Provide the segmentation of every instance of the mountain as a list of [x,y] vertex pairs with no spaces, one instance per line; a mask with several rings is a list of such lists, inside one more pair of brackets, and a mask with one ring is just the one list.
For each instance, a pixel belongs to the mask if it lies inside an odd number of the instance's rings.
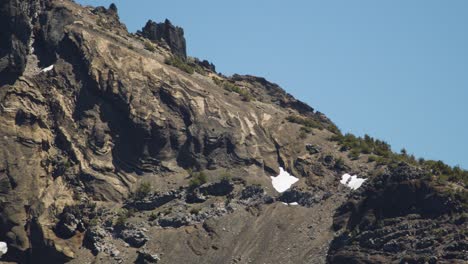
[[69,0],[0,0],[0,7],[0,209],[0,241],[5,241],[8,249],[1,259],[8,263],[452,263],[467,262],[467,185],[468,172],[436,161],[417,160],[405,152],[393,153],[387,143],[367,136],[363,138],[341,133],[334,123],[321,113],[290,95],[277,85],[259,77],[244,75],[225,76],[217,73],[213,63],[187,56],[183,29],[175,26],[168,20],[162,23],[150,21],[137,33],[129,33],[119,19],[117,7],[83,7]]

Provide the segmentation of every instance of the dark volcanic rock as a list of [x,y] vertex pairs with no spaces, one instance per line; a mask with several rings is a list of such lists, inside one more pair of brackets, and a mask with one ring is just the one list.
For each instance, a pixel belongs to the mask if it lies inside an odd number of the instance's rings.
[[315,204],[319,203],[323,200],[330,196],[331,194],[318,190],[314,191],[302,191],[298,189],[296,187],[294,188],[286,191],[281,194],[276,200],[281,201],[287,203],[291,203],[295,202],[302,206],[311,207]]
[[80,223],[79,219],[76,218],[73,214],[67,213],[63,213],[60,218],[60,220],[57,225],[55,231],[58,236],[64,238],[69,238],[73,236],[76,232]]
[[[281,87],[260,77],[237,75],[229,77],[216,73],[212,63],[186,57],[184,31],[167,21],[163,23],[148,22],[139,34],[130,34],[119,20],[117,7],[83,7],[70,0],[1,0],[0,8],[0,238],[9,245],[2,261],[22,263],[35,262],[39,263],[126,262],[137,256],[137,246],[163,254],[165,263],[275,263],[324,263],[328,250],[330,263],[359,263],[420,262],[432,255],[442,262],[466,260],[466,220],[462,201],[466,189],[459,181],[438,185],[430,180],[438,175],[417,169],[418,165],[398,166],[350,159],[331,138],[338,133],[329,119],[284,91]],[[279,201],[296,202],[304,206],[271,205],[276,199],[267,194],[273,192],[270,176],[277,175],[280,166],[299,178],[295,188],[280,194]],[[341,192],[339,177],[345,172],[369,175],[368,179],[359,190]],[[130,193],[142,182],[148,182],[153,189],[135,196]],[[239,180],[203,183],[218,178],[223,171]],[[169,66],[163,58],[172,55],[187,59]],[[188,170],[206,173],[206,178],[188,177]],[[97,255],[95,259],[83,249],[83,245]],[[327,251],[335,231],[338,236]],[[133,246],[127,248],[122,241],[126,241]],[[150,43],[155,51],[149,52]]]
[[182,198],[182,194],[181,191],[177,191],[173,190],[168,192],[162,193],[156,193],[142,199],[138,200],[129,200],[126,205],[126,207],[130,208],[134,208],[137,210],[152,210],[161,206],[178,198]]
[[241,192],[239,197],[240,203],[249,206],[257,206],[263,204],[269,204],[275,202],[274,198],[266,194],[266,193],[263,187],[258,185],[249,185],[244,188]]
[[224,196],[230,194],[234,189],[234,185],[231,181],[227,180],[223,180],[221,181],[202,185],[202,186],[198,187],[200,192],[201,193],[205,195],[216,196]]
[[[466,243],[466,238],[455,235],[454,231],[460,228],[466,229],[468,225],[465,221],[457,221],[462,218],[462,208],[458,201],[437,193],[434,184],[429,181],[429,177],[426,172],[401,163],[399,166],[371,180],[369,184],[363,187],[361,192],[356,193],[351,199],[337,210],[334,221],[334,229],[342,233],[331,244],[328,258],[330,263],[388,263],[398,262],[405,263],[422,263],[434,256],[445,261],[451,259],[462,262],[468,260],[463,248],[454,248],[453,254],[448,254],[445,246],[449,244]],[[372,258],[366,258],[372,254]]]
[[168,45],[173,53],[174,54],[184,59],[184,61],[187,57],[186,50],[186,42],[184,36],[184,32],[182,28],[174,26],[167,18],[164,23],[157,23],[150,20],[148,21],[141,31],[142,36],[153,41],[165,41]]
[[6,83],[13,83],[16,78],[22,74],[25,69],[27,60],[27,56],[30,52],[29,45],[32,33],[33,16],[39,11],[39,0],[14,0],[7,1],[5,0],[0,2],[0,86]]
[[176,212],[178,213],[172,213],[168,215],[163,216],[159,219],[158,220],[158,224],[162,227],[173,227],[175,228],[188,225],[190,224],[192,220],[190,215],[180,212]]

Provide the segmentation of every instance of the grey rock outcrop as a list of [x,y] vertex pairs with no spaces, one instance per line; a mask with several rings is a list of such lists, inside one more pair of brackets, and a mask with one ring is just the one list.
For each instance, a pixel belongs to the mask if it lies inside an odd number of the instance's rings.
[[146,38],[153,41],[164,41],[170,48],[173,53],[174,54],[185,60],[187,58],[186,49],[186,41],[184,35],[184,31],[182,28],[175,26],[167,19],[162,23],[157,23],[151,20],[148,21],[141,31],[141,35]]
[[149,239],[145,233],[145,230],[129,225],[131,226],[126,226],[119,232],[118,236],[121,238],[131,246],[134,247],[138,248],[143,246]]
[[143,264],[158,263],[160,260],[160,258],[158,254],[154,254],[148,251],[148,250],[142,249],[144,250],[138,250],[138,256],[136,261],[134,262],[137,264]]

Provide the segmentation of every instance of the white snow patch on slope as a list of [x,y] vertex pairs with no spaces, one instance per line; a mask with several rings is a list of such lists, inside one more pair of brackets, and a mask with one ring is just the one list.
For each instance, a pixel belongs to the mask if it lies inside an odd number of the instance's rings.
[[5,242],[1,242],[0,240],[0,258],[3,255],[7,253],[8,249],[7,244]]
[[356,175],[351,175],[346,173],[346,174],[343,175],[341,180],[339,182],[345,185],[354,190],[358,189],[366,180],[367,179],[362,178],[358,178],[358,176]]
[[281,167],[280,166],[280,171],[279,175],[275,177],[271,175],[272,183],[273,187],[279,192],[281,193],[285,191],[290,188],[293,184],[297,182],[299,179],[291,175]]
[[282,204],[290,206],[293,206],[300,205],[296,202],[288,203],[282,202]]
[[54,65],[51,65],[41,70],[41,72],[47,72],[53,69],[54,67]]

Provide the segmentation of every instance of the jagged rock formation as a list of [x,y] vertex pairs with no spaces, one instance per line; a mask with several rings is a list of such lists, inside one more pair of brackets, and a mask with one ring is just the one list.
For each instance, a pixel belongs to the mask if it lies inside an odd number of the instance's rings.
[[157,23],[150,20],[148,21],[141,31],[141,35],[146,38],[150,40],[159,42],[164,41],[170,48],[173,54],[182,58],[185,59],[187,58],[186,49],[186,42],[184,36],[184,32],[182,28],[174,26],[167,18],[164,23]]
[[466,232],[468,226],[466,215],[461,214],[466,210],[459,201],[439,192],[435,189],[441,187],[432,185],[425,181],[429,176],[426,172],[404,165],[376,177],[366,188],[356,194],[337,210],[334,223],[334,228],[342,233],[332,242],[329,258],[331,263],[395,263],[399,262],[414,263],[455,263],[467,260],[466,251],[468,247]]
[[[438,261],[466,261],[466,234],[456,231],[466,227],[465,206],[459,197],[444,196],[447,186],[434,184],[431,173],[403,163],[395,168],[367,161],[368,155],[351,159],[347,150],[329,139],[340,135],[333,123],[321,113],[291,96],[278,86],[260,77],[235,75],[228,77],[217,74],[213,64],[186,56],[183,31],[167,22],[160,25],[150,21],[140,34],[130,34],[119,20],[116,7],[83,7],[67,0],[2,0],[1,5],[0,73],[0,241],[6,241],[9,248],[2,260],[23,263],[89,263],[95,261],[106,263],[312,263],[352,263],[418,261],[432,250],[439,252]],[[280,166],[300,179],[294,187],[280,195],[272,188],[270,176],[277,175]],[[344,172],[358,173],[369,180],[355,193],[338,182]],[[407,230],[421,244],[409,244],[402,229]],[[391,192],[414,202],[407,203],[392,199]],[[172,66],[164,62],[173,57],[183,57]],[[451,183],[451,189],[465,190],[463,184]],[[444,231],[430,231],[425,232],[435,225]]]

